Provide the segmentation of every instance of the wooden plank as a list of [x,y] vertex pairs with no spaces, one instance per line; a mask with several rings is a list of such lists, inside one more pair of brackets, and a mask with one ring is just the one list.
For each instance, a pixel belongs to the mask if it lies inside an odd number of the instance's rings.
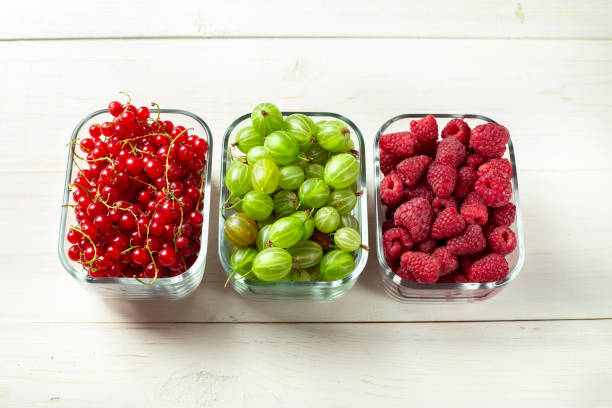
[[609,384],[612,380],[612,321],[597,321],[411,324],[314,324],[214,325],[166,324],[146,325],[54,324],[50,325],[2,324],[0,340],[0,405],[7,407],[37,407],[51,405],[61,407],[146,406],[214,407],[243,406],[257,407],[370,406],[402,407],[416,403],[420,406],[472,406],[495,401],[496,406],[606,407],[612,403]]
[[[89,41],[0,44],[0,80],[2,84],[0,122],[3,144],[1,170],[61,170],[65,159],[65,145],[75,124],[88,113],[106,105],[120,90],[129,91],[137,103],[146,104],[153,100],[165,107],[183,108],[201,115],[211,126],[219,153],[223,132],[234,119],[262,100],[274,101],[284,110],[322,110],[339,112],[354,120],[361,129],[369,146],[378,127],[393,115],[410,112],[459,112],[484,114],[504,123],[510,130],[517,149],[517,161],[520,169],[610,169],[609,153],[612,149],[612,138],[604,137],[612,127],[611,102],[612,42],[578,41],[376,40],[209,40]],[[462,61],[451,66],[448,61]],[[488,57],[496,49],[495,58]],[[26,151],[27,155],[12,153]]]
[[[4,190],[0,206],[0,223],[7,233],[0,236],[0,271],[11,271],[0,275],[0,285],[3,289],[0,311],[0,321],[71,322],[114,321],[181,322],[353,321],[508,320],[521,319],[612,318],[612,298],[608,295],[612,283],[612,257],[609,250],[612,246],[609,230],[612,218],[605,204],[612,198],[608,189],[595,188],[609,184],[612,171],[525,171],[520,176],[522,207],[524,218],[527,254],[525,266],[519,277],[496,297],[482,304],[405,305],[398,303],[385,295],[379,279],[375,250],[371,251],[366,269],[355,287],[343,299],[327,304],[256,302],[244,300],[229,287],[223,288],[226,280],[217,256],[216,242],[218,219],[216,212],[212,213],[206,272],[203,283],[193,296],[181,301],[171,302],[152,301],[131,303],[119,300],[101,300],[79,288],[63,270],[55,254],[63,178],[62,173],[0,173],[0,183]],[[374,248],[376,226],[374,217],[370,217],[369,240]],[[212,203],[218,203],[218,180],[213,189]],[[373,214],[374,197],[369,193],[369,213]]]
[[0,39],[147,37],[193,37],[197,38],[240,37],[373,37],[449,38],[612,38],[612,11],[607,0],[593,0],[586,2],[541,0],[522,0],[518,2],[475,0],[460,2],[449,0],[439,0],[424,2],[406,2],[399,0],[385,0],[374,3],[364,0],[331,2],[320,0],[305,2],[297,0],[284,1],[281,5],[272,0],[259,0],[256,5],[247,0],[224,2],[181,0],[169,3],[138,0],[127,3],[115,0],[86,4],[73,0],[67,0],[50,3],[43,0],[12,2],[0,16]]

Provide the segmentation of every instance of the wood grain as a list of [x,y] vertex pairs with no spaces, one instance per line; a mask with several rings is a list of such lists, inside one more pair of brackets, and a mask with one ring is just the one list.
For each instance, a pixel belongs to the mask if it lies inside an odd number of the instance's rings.
[[4,407],[104,407],[137,406],[160,407],[312,407],[316,406],[365,407],[382,404],[387,407],[424,406],[487,406],[495,400],[495,406],[605,407],[611,405],[612,357],[608,349],[612,338],[612,320],[594,321],[416,324],[270,324],[262,325],[226,324],[222,325],[178,324],[4,324],[0,344],[0,404]]
[[52,8],[43,0],[14,1],[0,16],[0,39],[155,37],[232,38],[241,37],[399,37],[424,38],[612,38],[612,28],[609,23],[612,17],[612,11],[607,0],[593,0],[586,2],[542,0],[524,0],[511,2],[480,0],[458,2],[450,0],[420,1],[382,0],[374,4],[368,0],[342,1],[308,1],[290,0],[279,3],[272,0],[261,0],[256,3],[246,0],[221,2],[211,1],[182,0],[170,2],[136,0],[128,3],[117,0],[89,3],[72,0],[56,1]]

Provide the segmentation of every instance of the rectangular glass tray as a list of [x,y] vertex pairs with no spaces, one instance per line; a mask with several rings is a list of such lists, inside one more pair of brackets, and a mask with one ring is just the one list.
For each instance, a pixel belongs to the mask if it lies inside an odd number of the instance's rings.
[[[513,196],[511,202],[516,205],[516,220],[510,228],[516,233],[517,241],[517,248],[510,255],[506,256],[510,267],[510,273],[503,279],[495,282],[481,283],[445,283],[423,284],[404,280],[393,272],[387,264],[384,256],[382,242],[382,226],[385,212],[380,197],[380,183],[383,177],[380,172],[379,153],[379,143],[381,134],[410,130],[410,120],[418,120],[429,114],[403,114],[394,117],[385,122],[378,131],[375,138],[373,147],[374,155],[374,177],[376,204],[376,224],[377,249],[380,273],[384,289],[389,296],[398,301],[408,303],[435,302],[480,301],[491,297],[500,291],[517,277],[524,263],[525,255],[524,236],[519,199],[519,191],[516,165],[512,140],[509,141],[504,157],[510,160],[513,170]],[[446,122],[441,122],[440,119],[463,118],[472,128],[483,123],[496,121],[484,116],[472,114],[432,114],[438,121],[439,128],[443,128]]]
[[[235,274],[228,281],[238,293],[246,298],[260,300],[288,300],[329,301],[343,296],[355,283],[364,269],[368,256],[367,251],[360,248],[357,252],[357,257],[355,261],[355,268],[351,274],[340,280],[329,282],[322,281],[310,282],[267,282],[251,279]],[[229,191],[224,185],[225,175],[232,158],[232,154],[243,155],[237,148],[231,147],[239,130],[250,124],[250,114],[245,114],[234,121],[228,128],[225,134],[223,145],[219,210],[219,222],[218,249],[221,263],[228,277],[232,274],[233,270],[230,265],[229,253],[231,246],[224,236],[223,229],[224,217],[231,213],[222,209],[224,203],[229,195]],[[357,190],[363,190],[352,213],[359,220],[362,243],[367,246],[367,203],[366,180],[364,153],[364,142],[361,132],[353,122],[344,116],[334,113],[322,112],[283,112],[284,116],[299,113],[312,117],[316,120],[327,120],[336,119],[341,121],[350,127],[355,149],[359,154],[360,174],[357,180]]]
[[[70,147],[68,149],[67,165],[59,232],[58,251],[60,261],[67,272],[71,276],[85,288],[105,298],[144,299],[157,298],[178,299],[187,296],[197,288],[203,278],[206,260],[210,205],[210,193],[211,185],[210,180],[213,146],[212,135],[208,126],[201,118],[194,114],[186,111],[174,109],[160,109],[163,120],[169,120],[178,125],[182,125],[188,128],[194,128],[193,133],[205,139],[208,144],[205,172],[205,181],[203,193],[204,204],[203,208],[204,222],[202,226],[201,248],[196,261],[188,270],[178,276],[158,279],[153,285],[144,285],[133,278],[101,278],[88,276],[80,264],[69,259],[67,255],[67,251],[71,244],[66,240],[66,233],[69,227],[76,224],[74,211],[65,204],[74,204],[69,187],[78,171]],[[89,136],[88,131],[90,125],[112,120],[111,114],[105,109],[91,113],[78,123],[71,136],[70,142]],[[146,282],[152,279],[141,279]]]

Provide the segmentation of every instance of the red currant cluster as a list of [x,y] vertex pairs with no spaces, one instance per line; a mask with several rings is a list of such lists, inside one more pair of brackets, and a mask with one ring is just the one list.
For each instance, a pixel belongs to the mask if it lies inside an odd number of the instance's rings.
[[[107,107],[114,119],[101,125],[95,124],[89,128],[89,137],[74,142],[72,149],[76,165],[87,163],[78,172],[71,185],[77,225],[70,228],[66,239],[72,244],[67,253],[71,260],[81,263],[92,277],[160,278],[180,275],[196,261],[200,248],[203,199],[202,195],[207,147],[206,140],[191,134],[184,126],[176,126],[168,120],[152,119],[148,108],[113,101]],[[85,156],[80,156],[76,149],[76,143]]]

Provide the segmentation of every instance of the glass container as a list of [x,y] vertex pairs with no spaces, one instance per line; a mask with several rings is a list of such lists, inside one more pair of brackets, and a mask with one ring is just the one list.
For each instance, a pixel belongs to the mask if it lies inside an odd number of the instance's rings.
[[[206,260],[210,205],[210,188],[211,160],[213,148],[212,137],[209,127],[201,118],[190,112],[174,109],[160,109],[162,119],[193,129],[192,133],[204,138],[208,144],[208,148],[205,169],[205,183],[203,187],[203,210],[204,222],[202,226],[201,248],[195,263],[182,274],[174,277],[160,278],[152,285],[145,285],[132,278],[126,278],[90,277],[80,264],[69,259],[67,253],[71,244],[65,239],[69,226],[77,224],[73,208],[66,206],[74,203],[69,187],[78,171],[75,161],[82,161],[74,157],[69,146],[64,190],[59,233],[58,250],[60,260],[65,270],[86,289],[106,298],[143,299],[157,298],[176,299],[182,298],[193,292],[199,285],[203,277]],[[70,139],[71,144],[76,140],[89,137],[88,130],[91,124],[113,120],[112,116],[105,109],[91,113],[79,122],[74,130]],[[153,279],[141,279],[145,282],[149,282]]]
[[[477,301],[489,298],[496,294],[517,277],[524,263],[525,255],[524,236],[519,199],[519,190],[513,144],[510,139],[504,157],[511,162],[513,170],[512,184],[513,188],[513,196],[511,202],[516,205],[516,220],[510,228],[515,232],[517,240],[517,247],[512,253],[506,256],[511,270],[504,279],[495,282],[479,283],[441,283],[425,284],[408,281],[395,274],[388,265],[384,257],[382,241],[382,226],[385,212],[380,197],[380,186],[383,176],[380,171],[379,154],[379,143],[381,134],[410,130],[410,120],[419,120],[428,114],[402,114],[390,119],[381,126],[376,135],[373,148],[374,152],[374,182],[375,186],[377,231],[377,250],[381,277],[384,289],[389,296],[398,301],[408,303],[462,301]],[[484,116],[472,114],[432,114],[438,122],[439,129],[443,129],[447,121],[453,118],[463,118],[472,128],[483,123],[496,121]]]
[[[303,282],[280,281],[268,282],[246,278],[236,273],[232,275],[233,271],[230,265],[230,257],[229,253],[231,245],[225,238],[223,230],[224,217],[230,215],[231,211],[223,210],[223,204],[230,194],[224,184],[225,175],[233,156],[243,155],[236,147],[232,147],[235,137],[239,130],[246,126],[250,125],[250,114],[245,114],[234,121],[226,131],[223,143],[223,153],[220,183],[218,251],[221,263],[228,277],[229,284],[240,294],[246,298],[260,300],[287,300],[328,301],[341,297],[353,286],[361,274],[365,266],[368,254],[364,249],[359,248],[355,262],[355,268],[351,274],[340,280],[329,282],[325,281]],[[351,120],[339,114],[326,112],[283,112],[284,117],[296,113],[300,113],[313,118],[313,120],[340,120],[350,127],[352,139],[359,157],[360,171],[357,181],[357,191],[362,191],[351,214],[355,216],[359,222],[362,244],[367,246],[367,203],[366,180],[364,153],[364,142],[361,132]]]

